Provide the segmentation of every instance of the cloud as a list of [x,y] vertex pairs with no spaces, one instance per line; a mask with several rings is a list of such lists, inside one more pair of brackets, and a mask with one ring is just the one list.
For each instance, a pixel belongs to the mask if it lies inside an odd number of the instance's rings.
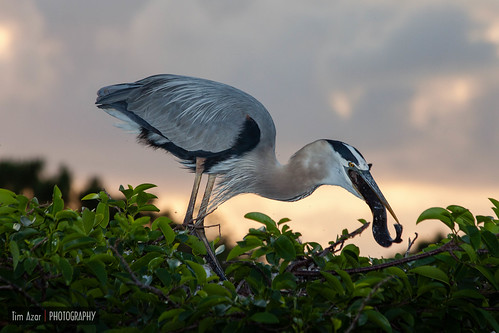
[[0,84],[2,88],[0,92],[0,101],[4,106],[14,103],[19,106],[33,105],[44,99],[46,95],[50,94],[54,85],[58,80],[56,66],[58,57],[61,51],[61,44],[47,35],[46,22],[33,3],[28,1],[20,3],[2,1],[2,10],[0,14],[1,47],[0,66]]
[[[170,72],[204,77],[228,83],[248,92],[264,103],[276,121],[278,158],[283,162],[304,144],[318,138],[333,138],[353,143],[375,166],[375,172],[388,179],[455,182],[460,177],[470,182],[499,183],[490,166],[498,163],[499,134],[496,129],[499,82],[497,24],[499,9],[490,2],[472,5],[464,1],[437,0],[408,3],[393,0],[356,2],[346,1],[320,1],[313,4],[286,0],[236,3],[232,1],[90,1],[72,4],[63,1],[10,3],[1,0],[0,26],[11,35],[9,63],[0,57],[2,91],[0,95],[3,109],[29,114],[29,119],[12,115],[9,138],[24,132],[32,141],[31,149],[61,160],[66,160],[81,172],[108,170],[106,163],[111,160],[113,172],[107,176],[125,179],[141,169],[147,181],[164,177],[165,169],[181,184],[172,157],[140,147],[133,138],[110,127],[113,121],[94,108],[95,91],[103,85],[136,80],[151,74]],[[118,167],[112,162],[125,156],[134,156]],[[33,110],[44,115],[34,118],[30,115]],[[12,151],[26,151],[18,143]],[[47,134],[58,133],[67,141]],[[14,146],[14,139],[1,144]],[[28,119],[38,125],[28,128]],[[78,154],[60,154],[77,149]]]
[[[451,78],[443,77],[439,77],[423,84],[418,87],[414,97],[411,102],[410,116],[411,124],[416,127],[422,129],[432,126],[441,126],[443,122],[447,121],[451,118],[456,120],[459,116],[463,117],[467,110],[469,110],[470,104],[477,94],[477,87],[475,82],[471,79],[460,77]],[[460,119],[465,121],[465,118]]]

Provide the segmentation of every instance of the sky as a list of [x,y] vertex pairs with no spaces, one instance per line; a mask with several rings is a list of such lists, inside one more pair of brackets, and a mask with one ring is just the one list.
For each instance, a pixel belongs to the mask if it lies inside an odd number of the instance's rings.
[[[377,246],[370,230],[353,241],[365,256],[387,256],[407,249],[407,238],[418,232],[421,238],[434,236],[440,226],[439,222],[429,221],[416,225],[417,216],[426,208],[456,204],[469,208],[474,214],[491,215],[489,197],[499,198],[499,2],[492,0],[476,2],[453,0],[298,1],[294,0],[132,1],[0,0],[0,158],[23,160],[38,157],[46,159],[49,173],[64,165],[70,167],[80,187],[91,176],[98,175],[112,194],[122,184],[155,183],[160,208],[171,212],[181,222],[194,177],[182,169],[171,155],[139,145],[133,136],[113,126],[117,121],[94,106],[96,92],[101,86],[138,80],[153,74],[168,73],[196,76],[226,83],[248,92],[264,104],[273,117],[277,131],[276,152],[282,164],[302,146],[319,138],[337,139],[354,145],[373,166],[372,174],[404,226],[404,243],[385,249]],[[223,235],[234,241],[241,240],[248,228],[260,226],[243,218],[248,211],[261,211],[276,219],[288,217],[293,230],[302,232],[304,241],[316,241],[326,245],[346,228],[353,230],[360,226],[356,219],[372,220],[372,216],[366,204],[339,187],[322,187],[311,196],[299,202],[283,203],[248,195],[237,197],[225,203],[207,220],[207,224],[221,224]]]

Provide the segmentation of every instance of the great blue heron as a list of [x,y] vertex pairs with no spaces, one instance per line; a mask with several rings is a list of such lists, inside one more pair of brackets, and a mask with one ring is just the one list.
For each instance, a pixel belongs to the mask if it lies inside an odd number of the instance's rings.
[[[275,127],[271,116],[262,104],[250,95],[231,86],[204,79],[173,75],[156,75],[135,82],[108,86],[99,89],[96,104],[109,114],[123,121],[122,127],[137,133],[141,142],[170,152],[196,174],[194,184],[183,225],[192,227],[195,220],[194,231],[207,247],[209,261],[217,274],[224,280],[224,274],[206,238],[203,226],[204,217],[228,199],[243,193],[254,193],[267,198],[284,201],[296,201],[308,196],[320,185],[339,185],[358,197],[366,201],[373,213],[373,236],[381,246],[388,247],[394,242],[401,242],[401,224],[395,224],[397,236],[395,240],[390,237],[386,223],[386,207],[398,223],[397,218],[370,173],[370,166],[358,150],[344,142],[324,139],[315,141],[307,145],[294,154],[286,165],[282,165],[277,161],[275,153]],[[197,217],[193,221],[193,212],[203,172],[209,176]],[[214,197],[210,199],[214,187]]]

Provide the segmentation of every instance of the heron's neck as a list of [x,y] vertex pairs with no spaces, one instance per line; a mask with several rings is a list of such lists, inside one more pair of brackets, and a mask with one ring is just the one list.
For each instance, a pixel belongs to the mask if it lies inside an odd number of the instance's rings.
[[276,200],[287,201],[295,201],[310,195],[316,188],[324,183],[326,170],[323,156],[319,153],[317,148],[311,144],[304,147],[292,156],[287,164],[281,165],[274,156],[272,161],[265,161],[265,169],[261,171],[263,175],[259,184],[258,194],[264,197]]

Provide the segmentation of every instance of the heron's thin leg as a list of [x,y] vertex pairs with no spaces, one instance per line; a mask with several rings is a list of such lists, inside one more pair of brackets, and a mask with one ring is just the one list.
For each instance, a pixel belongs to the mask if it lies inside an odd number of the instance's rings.
[[208,206],[210,198],[214,185],[217,175],[215,174],[209,174],[205,190],[199,211],[198,212],[197,220],[195,224],[197,226],[203,226],[204,224],[204,219],[207,214],[206,213]]
[[222,280],[226,280],[225,274],[218,261],[206,237],[204,226],[204,220],[209,202],[212,190],[217,176],[213,174],[209,174],[207,182],[200,209],[199,210],[197,220],[195,224],[195,232],[197,236],[204,244],[207,250],[207,258],[210,265],[215,272],[220,278]]
[[205,158],[196,158],[195,178],[186,214],[183,222],[183,226],[185,227],[192,222],[193,218],[193,214],[196,200],[200,184],[203,171],[203,165]]

